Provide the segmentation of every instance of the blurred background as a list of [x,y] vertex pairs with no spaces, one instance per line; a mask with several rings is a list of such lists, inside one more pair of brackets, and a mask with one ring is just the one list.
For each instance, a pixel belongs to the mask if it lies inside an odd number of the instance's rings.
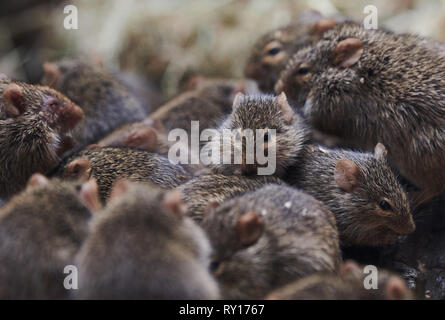
[[[195,74],[220,77],[241,77],[246,58],[254,41],[265,32],[285,24],[306,9],[315,9],[326,15],[342,14],[362,21],[365,16],[363,10],[366,5],[374,5],[378,8],[379,25],[397,32],[411,32],[445,41],[445,0],[348,1],[332,0],[302,1],[294,0],[144,0],[73,0],[69,1],[51,0],[20,0],[16,1],[0,1],[0,71],[14,78],[34,83],[42,76],[42,62],[66,56],[87,55],[101,58],[107,68],[113,71],[123,70],[138,75],[168,98],[177,93],[186,79]],[[66,5],[75,5],[78,10],[78,30],[65,30],[63,22],[66,16],[63,10]]]

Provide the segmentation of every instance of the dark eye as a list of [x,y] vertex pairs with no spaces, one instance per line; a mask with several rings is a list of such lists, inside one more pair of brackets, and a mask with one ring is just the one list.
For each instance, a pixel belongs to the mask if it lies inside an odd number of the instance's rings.
[[51,108],[54,108],[58,106],[59,105],[59,101],[57,99],[53,98],[51,98],[51,99],[47,101],[47,106]]
[[379,203],[379,206],[382,210],[387,211],[391,211],[392,209],[391,205],[385,200],[381,200]]
[[220,262],[218,261],[215,261],[211,262],[209,266],[209,270],[210,272],[214,272],[219,268],[220,264]]
[[309,69],[304,67],[302,67],[298,69],[297,73],[300,75],[306,75],[309,71]]
[[280,51],[281,53],[281,48],[277,47],[276,47],[269,49],[267,52],[268,55],[273,55],[271,56],[278,54]]
[[270,140],[270,136],[269,132],[266,132],[264,135],[264,142],[268,142]]

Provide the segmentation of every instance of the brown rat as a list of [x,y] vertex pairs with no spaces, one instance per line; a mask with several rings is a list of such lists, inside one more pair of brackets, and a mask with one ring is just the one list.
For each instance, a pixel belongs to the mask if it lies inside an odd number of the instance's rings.
[[34,174],[30,179],[28,186],[24,191],[16,195],[0,209],[0,258],[2,262],[0,268],[0,299],[65,299],[69,297],[69,290],[64,288],[65,267],[74,263],[74,257],[88,234],[88,224],[93,212],[100,209],[97,191],[97,184],[93,181],[69,183],[55,179],[49,181],[42,174]]
[[210,267],[220,286],[222,297],[228,299],[262,299],[270,291],[288,283],[315,272],[335,272],[341,261],[337,230],[334,216],[322,203],[310,196],[291,187],[270,184],[259,189],[228,201],[208,213],[202,224],[214,249]]
[[335,215],[342,245],[376,245],[393,243],[402,235],[408,234],[414,231],[415,226],[406,194],[387,163],[385,147],[380,143],[376,145],[374,154],[349,151],[337,149],[327,149],[323,147],[310,145],[306,146],[297,165],[287,171],[286,181],[300,188],[324,203]]
[[445,57],[435,49],[426,45],[414,35],[398,35],[377,30],[369,30],[353,25],[341,25],[325,33],[322,39],[314,47],[301,50],[290,61],[276,87],[277,92],[284,91],[295,106],[304,107],[304,112],[316,129],[354,141],[363,148],[369,149],[379,141],[387,146],[390,162],[411,182],[423,190],[425,199],[444,191],[445,169],[445,79],[444,75]]
[[[202,150],[220,150],[219,154],[214,157],[212,152],[212,162],[211,166],[215,172],[227,174],[260,174],[259,168],[266,168],[275,169],[269,174],[282,175],[286,168],[294,164],[297,160],[300,151],[308,138],[308,130],[301,116],[293,111],[284,93],[277,97],[265,95],[253,96],[247,96],[239,93],[233,103],[233,111],[221,125],[218,129],[220,137],[213,140],[206,145]],[[224,152],[237,149],[241,154],[241,158],[236,160],[236,151],[232,151],[230,164],[224,164],[223,160]],[[260,142],[264,145],[264,153],[268,162],[260,163],[257,153],[261,148]],[[249,138],[244,138],[247,134],[251,130],[256,148],[248,149]],[[231,130],[232,136],[227,139],[222,138],[225,130]],[[272,147],[275,151],[275,157],[270,152]],[[275,130],[275,135],[271,130]]]
[[281,72],[285,67],[289,59],[300,49],[310,45],[319,40],[323,33],[332,28],[341,21],[339,19],[323,17],[319,12],[310,11],[302,14],[295,20],[284,26],[271,31],[267,33],[257,40],[252,48],[252,52],[248,59],[244,72],[246,77],[256,80],[260,90],[266,93],[273,93],[275,84],[278,80]]
[[73,135],[78,145],[83,146],[93,143],[97,141],[116,128],[124,124],[141,120],[145,117],[147,113],[134,96],[130,94],[129,90],[118,81],[100,66],[86,60],[78,59],[63,59],[59,61],[44,64],[44,75],[42,82],[62,92],[79,105],[83,110],[85,114],[85,118],[74,131]]
[[21,82],[13,82],[3,75],[0,80],[0,145],[2,152],[0,159],[0,198],[8,197],[22,189],[31,175],[36,172],[46,173],[57,165],[63,153],[73,147],[73,143],[70,133],[82,119],[83,113],[79,107],[62,94],[48,87],[31,85]]
[[93,223],[91,236],[87,240],[78,255],[76,264],[79,269],[79,289],[74,297],[81,299],[216,299],[220,296],[215,281],[208,272],[210,245],[203,231],[190,219],[183,215],[180,198],[176,191],[163,192],[159,189],[139,183],[131,183],[127,181],[120,181],[113,187],[112,196],[105,209]]
[[99,186],[99,191],[100,197],[103,201],[108,198],[112,186],[114,182],[120,179],[126,178],[133,181],[147,181],[166,189],[172,189],[189,180],[191,176],[183,167],[170,163],[168,159],[160,155],[130,148],[95,147],[80,151],[67,159],[63,162],[54,174],[64,178],[95,178]]
[[396,275],[388,271],[378,269],[378,279],[377,288],[366,289],[364,285],[364,278],[368,275],[363,272],[364,268],[351,261],[347,261],[340,269],[339,274],[319,273],[308,276],[293,283],[285,286],[269,294],[266,299],[273,300],[412,300],[414,297],[402,279]]
[[179,95],[161,107],[149,116],[149,119],[161,122],[167,134],[172,129],[180,128],[190,132],[191,128],[191,121],[199,121],[199,128],[202,130],[215,127],[219,121],[223,119],[226,114],[230,112],[233,99],[237,93],[245,90],[245,85],[244,80],[205,79],[204,79],[198,78],[190,86],[191,90],[185,92]]
[[187,207],[187,215],[200,223],[210,208],[229,199],[257,189],[269,183],[284,184],[280,179],[272,176],[254,176],[250,177],[242,176],[231,176],[219,174],[205,174],[189,181],[178,187],[178,189],[182,194],[183,200]]

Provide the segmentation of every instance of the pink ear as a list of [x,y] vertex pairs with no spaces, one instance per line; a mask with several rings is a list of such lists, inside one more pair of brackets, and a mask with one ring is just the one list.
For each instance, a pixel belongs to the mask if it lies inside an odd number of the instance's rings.
[[344,68],[350,67],[358,62],[363,52],[363,43],[359,39],[355,38],[349,38],[339,42],[333,51],[333,58],[332,62],[334,66],[338,66]]
[[10,117],[17,117],[22,114],[25,110],[25,104],[23,91],[21,87],[16,84],[12,83],[5,88],[3,95],[3,101],[5,108],[6,114]]
[[362,175],[360,168],[352,160],[346,159],[340,159],[337,163],[334,172],[334,179],[338,186],[344,190],[349,192],[353,191],[359,185]]
[[278,96],[277,101],[278,105],[282,113],[283,118],[285,123],[287,124],[291,124],[294,118],[294,112],[287,100],[286,94],[283,92]]
[[53,87],[55,86],[61,75],[61,72],[59,68],[56,64],[47,62],[43,64],[43,69],[44,73],[47,83],[48,86]]
[[264,226],[261,219],[259,214],[254,211],[249,211],[241,216],[238,220],[236,226],[236,231],[241,245],[245,246],[249,246],[255,244],[261,236],[264,230]]
[[396,276],[391,276],[388,280],[386,284],[385,290],[386,296],[388,300],[400,300],[405,299],[409,297],[409,294],[408,289],[405,283],[400,277]]
[[240,93],[237,93],[234,99],[232,109],[233,107],[233,111],[234,110],[239,107],[242,102],[244,99],[245,95],[243,93],[239,92]]
[[92,211],[98,211],[102,209],[102,205],[99,199],[99,189],[97,183],[95,179],[91,179],[82,185],[80,192],[80,196],[82,199],[85,205]]
[[49,183],[49,180],[43,175],[39,173],[36,173],[32,175],[28,181],[27,186],[34,186],[45,185]]
[[348,260],[340,266],[339,273],[340,276],[342,277],[350,274],[359,275],[363,272],[362,271],[357,263],[351,260]]
[[322,18],[313,26],[311,30],[311,34],[312,34],[318,38],[320,38],[323,34],[325,32],[333,28],[337,25],[337,21],[335,19],[329,18]]
[[75,159],[66,166],[64,171],[64,175],[68,177],[84,180],[85,181],[89,179],[90,177],[91,172],[92,168],[91,162],[87,159]]
[[192,76],[187,82],[187,90],[195,90],[199,88],[202,84],[203,83],[205,82],[205,78],[201,76]]
[[218,201],[214,200],[213,200],[209,202],[206,206],[204,210],[205,214],[207,214],[211,211],[219,206],[221,204]]
[[110,201],[118,198],[125,194],[128,190],[130,186],[129,187],[130,182],[128,179],[122,178],[124,179],[120,179],[115,182],[112,187],[109,198]]
[[126,140],[126,145],[132,147],[136,147],[148,151],[152,151],[156,148],[157,142],[157,134],[155,130],[148,126],[138,129],[129,135]]
[[163,203],[171,213],[173,213],[176,217],[180,218],[184,215],[185,211],[185,206],[182,199],[182,194],[180,191],[176,190],[171,190],[173,191],[168,191],[164,196]]
[[374,155],[376,159],[386,159],[387,154],[387,150],[383,144],[381,143],[377,143],[374,150]]

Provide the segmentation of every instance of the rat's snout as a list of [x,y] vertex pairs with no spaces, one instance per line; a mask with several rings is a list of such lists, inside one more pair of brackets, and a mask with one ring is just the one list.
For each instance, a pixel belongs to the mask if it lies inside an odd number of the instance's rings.
[[54,126],[61,128],[63,131],[67,131],[73,129],[84,116],[83,110],[78,106],[72,102],[66,99],[61,99],[53,97],[45,98],[44,103],[42,110],[49,123]]
[[396,232],[400,234],[405,235],[409,234],[415,231],[415,224],[411,216],[408,221],[401,222],[395,225],[392,229]]

